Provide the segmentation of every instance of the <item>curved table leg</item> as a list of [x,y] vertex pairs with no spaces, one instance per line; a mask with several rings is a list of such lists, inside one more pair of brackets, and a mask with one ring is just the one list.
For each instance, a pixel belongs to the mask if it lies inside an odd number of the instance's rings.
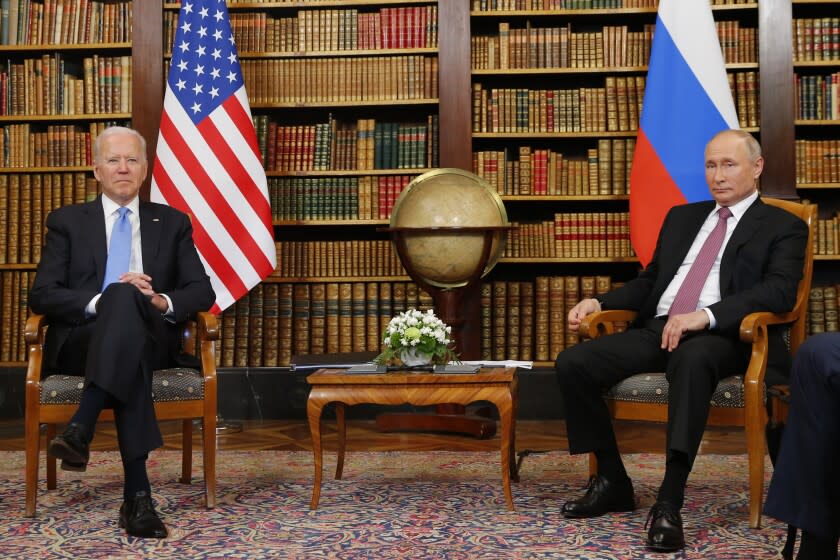
[[513,406],[514,400],[511,392],[507,392],[499,396],[501,397],[494,402],[497,407],[499,412],[502,431],[500,445],[502,478],[504,491],[509,511],[515,511],[511,488],[511,475],[515,473],[514,422],[515,422]]
[[340,480],[342,477],[346,445],[346,432],[345,411],[345,407],[344,403],[336,402],[336,412],[338,444],[337,455],[337,460],[335,476],[335,480]]
[[311,435],[314,460],[315,475],[313,485],[313,490],[310,505],[311,510],[317,509],[320,493],[322,479],[323,457],[323,452],[321,438],[321,419],[324,403],[318,401],[312,400],[312,394],[310,394],[310,399],[307,403],[307,414]]

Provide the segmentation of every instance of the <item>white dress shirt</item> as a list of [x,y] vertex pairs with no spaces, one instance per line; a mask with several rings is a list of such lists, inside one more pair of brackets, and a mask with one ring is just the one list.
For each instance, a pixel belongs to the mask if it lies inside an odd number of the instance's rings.
[[[142,250],[139,211],[139,197],[136,197],[125,206],[130,210],[127,216],[131,226],[132,237],[131,252],[129,263],[129,272],[144,272],[142,258]],[[121,206],[103,194],[101,198],[104,213],[106,233],[106,246],[110,247],[111,232],[119,216],[119,210]],[[86,315],[91,316],[96,315],[96,305],[102,294],[96,294],[86,307]],[[173,309],[171,300],[166,294],[160,294],[167,302],[167,310],[163,315],[171,316]]]
[[[720,287],[720,268],[722,255],[733,232],[742,216],[758,197],[757,191],[729,208],[733,215],[727,220],[727,226],[724,241],[710,271],[699,297],[697,309],[703,309],[709,317],[710,323],[709,328],[716,328],[716,318],[707,307],[721,300]],[[657,316],[666,315],[678,291],[707,238],[718,222],[717,212],[722,207],[717,203],[704,222],[685,258],[674,277],[660,298],[656,312]]]

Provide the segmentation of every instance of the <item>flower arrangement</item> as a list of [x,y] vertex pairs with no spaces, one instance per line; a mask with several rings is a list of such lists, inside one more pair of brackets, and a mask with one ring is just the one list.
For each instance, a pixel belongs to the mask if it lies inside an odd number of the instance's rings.
[[383,341],[384,349],[374,360],[377,364],[414,366],[432,364],[445,364],[458,357],[450,346],[451,342],[450,336],[451,328],[437,318],[431,309],[423,312],[410,308],[391,319],[386,329]]

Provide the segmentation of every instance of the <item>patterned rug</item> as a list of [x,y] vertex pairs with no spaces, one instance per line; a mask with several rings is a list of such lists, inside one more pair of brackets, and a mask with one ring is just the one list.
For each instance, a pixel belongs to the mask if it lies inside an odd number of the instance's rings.
[[747,520],[746,462],[743,456],[701,455],[690,478],[684,515],[688,548],[674,556],[650,554],[644,549],[644,523],[662,475],[662,456],[643,454],[626,456],[627,469],[634,482],[640,507],[634,512],[610,515],[591,520],[565,520],[559,513],[565,499],[579,496],[586,477],[586,459],[558,451],[527,456],[522,464],[521,482],[512,486],[517,512],[507,512],[501,484],[498,452],[354,452],[347,455],[343,480],[332,480],[336,454],[325,453],[325,476],[318,510],[309,510],[314,461],[310,452],[221,452],[218,457],[217,507],[210,512],[202,507],[203,489],[201,478],[189,486],[177,483],[180,453],[160,450],[150,456],[149,471],[157,507],[170,530],[170,538],[160,541],[129,538],[117,526],[117,513],[121,501],[122,472],[117,452],[94,453],[87,473],[59,472],[58,490],[47,491],[45,481],[40,482],[37,517],[24,518],[23,452],[0,452],[0,556],[5,559],[66,558],[272,558],[295,559],[322,558],[487,560],[552,558],[561,559],[713,558],[717,559],[778,558],[784,533],[781,523],[765,517],[762,530],[749,530]]

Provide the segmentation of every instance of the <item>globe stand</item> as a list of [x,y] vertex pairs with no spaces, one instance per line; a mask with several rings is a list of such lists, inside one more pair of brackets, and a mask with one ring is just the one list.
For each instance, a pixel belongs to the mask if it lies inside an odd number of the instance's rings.
[[[424,227],[391,227],[378,229],[390,233],[400,259],[409,276],[423,289],[432,296],[436,313],[441,320],[451,327],[456,354],[465,359],[479,358],[480,348],[478,337],[470,335],[465,327],[464,302],[474,291],[486,268],[490,258],[494,237],[500,231],[509,230],[511,225],[499,226],[446,226]],[[460,286],[453,288],[443,288],[429,283],[417,272],[407,247],[407,240],[413,235],[433,236],[437,235],[446,236],[473,235],[483,234],[482,250],[475,269]],[[436,414],[406,413],[386,413],[376,416],[376,426],[382,431],[424,431],[458,433],[469,435],[482,439],[492,437],[496,432],[496,421],[486,417],[466,414],[466,407],[455,404],[445,404],[436,406]]]

